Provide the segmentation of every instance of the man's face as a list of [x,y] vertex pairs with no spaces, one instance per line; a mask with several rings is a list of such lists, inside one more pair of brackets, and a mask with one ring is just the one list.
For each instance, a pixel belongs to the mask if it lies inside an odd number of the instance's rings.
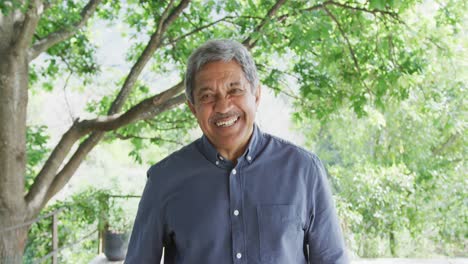
[[245,77],[241,67],[236,61],[225,62],[221,61],[206,63],[195,76],[195,83],[193,91],[194,102],[193,106],[189,101],[189,106],[196,118],[202,131],[219,151],[224,150],[230,152],[235,152],[243,149],[246,145],[252,132],[256,112],[260,98],[260,87],[257,87],[255,94],[252,91],[252,86]]

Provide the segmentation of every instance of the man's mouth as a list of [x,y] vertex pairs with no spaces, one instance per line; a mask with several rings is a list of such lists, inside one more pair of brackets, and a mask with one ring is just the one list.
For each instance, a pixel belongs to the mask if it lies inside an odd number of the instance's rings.
[[227,127],[231,126],[236,123],[236,122],[239,118],[239,116],[234,116],[228,119],[222,120],[224,121],[219,121],[215,122],[216,126],[219,127]]

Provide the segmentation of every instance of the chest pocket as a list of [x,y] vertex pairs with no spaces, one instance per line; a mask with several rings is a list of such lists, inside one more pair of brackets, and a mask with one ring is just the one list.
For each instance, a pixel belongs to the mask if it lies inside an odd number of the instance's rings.
[[261,263],[275,264],[292,263],[303,263],[304,261],[303,247],[304,237],[304,232],[302,228],[300,217],[296,209],[290,205],[258,205],[257,210],[259,230],[259,252]]

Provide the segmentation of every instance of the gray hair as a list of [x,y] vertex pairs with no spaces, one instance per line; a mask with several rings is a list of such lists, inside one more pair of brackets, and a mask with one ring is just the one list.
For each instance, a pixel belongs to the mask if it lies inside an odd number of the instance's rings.
[[248,81],[252,86],[252,92],[254,92],[259,84],[259,80],[257,70],[253,58],[247,49],[240,43],[233,40],[222,39],[218,40],[212,40],[208,41],[194,51],[188,59],[187,68],[185,76],[185,93],[187,98],[193,105],[194,99],[193,95],[195,76],[202,67],[209,62],[220,61],[228,62],[234,60],[241,66],[245,76]]

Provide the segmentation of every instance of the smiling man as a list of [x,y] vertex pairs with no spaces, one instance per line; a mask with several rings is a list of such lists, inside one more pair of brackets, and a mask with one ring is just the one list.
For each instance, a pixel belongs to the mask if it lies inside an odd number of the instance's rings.
[[234,60],[226,62],[224,61],[215,61],[207,63],[196,73],[194,81],[194,90],[188,105],[197,119],[200,127],[205,135],[221,156],[236,163],[237,159],[244,151],[253,132],[255,115],[260,98],[260,87],[253,87],[245,77],[241,65]]
[[203,133],[202,137],[169,156],[149,169],[147,182],[139,207],[127,254],[126,263],[159,263],[164,247],[164,263],[211,264],[238,263],[252,264],[261,263],[277,264],[334,263],[348,263],[342,236],[323,165],[314,154],[283,140],[262,132],[254,123],[256,111],[261,97],[261,90],[254,61],[246,48],[239,43],[231,40],[214,40],[206,43],[193,52],[189,59],[186,74],[186,93],[190,109],[196,118]]

